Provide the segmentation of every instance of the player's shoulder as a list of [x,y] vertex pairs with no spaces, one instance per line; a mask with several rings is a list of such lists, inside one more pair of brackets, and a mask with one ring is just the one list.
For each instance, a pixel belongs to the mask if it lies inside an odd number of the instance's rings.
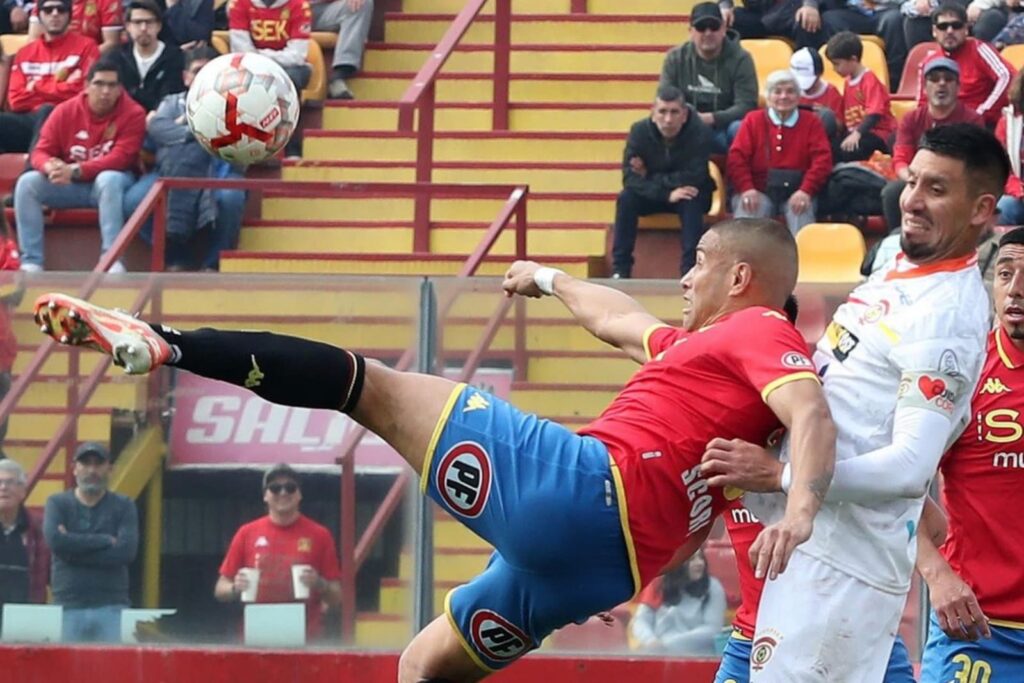
[[751,306],[738,311],[730,316],[726,322],[736,325],[742,324],[747,326],[754,325],[761,327],[780,327],[791,328],[792,324],[783,312],[766,306]]

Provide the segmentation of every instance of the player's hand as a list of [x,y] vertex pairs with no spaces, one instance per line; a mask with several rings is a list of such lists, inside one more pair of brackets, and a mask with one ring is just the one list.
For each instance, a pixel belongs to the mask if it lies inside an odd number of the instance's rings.
[[950,639],[976,641],[981,637],[990,638],[991,634],[987,618],[982,611],[973,591],[952,569],[941,573],[928,584],[930,599],[940,627]]
[[755,214],[759,211],[761,200],[761,194],[756,190],[752,190],[745,191],[741,196],[741,205],[744,211]]
[[798,190],[789,198],[788,203],[789,207],[795,215],[800,215],[806,212],[811,205],[811,196],[802,190]]
[[641,157],[634,155],[629,160],[629,164],[632,171],[634,173],[642,178],[646,178],[647,172],[645,163]]
[[683,186],[677,188],[672,191],[669,197],[669,203],[677,203],[681,201],[693,199],[698,196],[699,191],[696,187],[690,186]]
[[701,474],[710,486],[731,486],[748,491],[763,492],[777,492],[782,490],[781,484],[783,464],[765,449],[754,444],[738,439],[728,440],[716,437],[708,443],[702,459]]
[[785,570],[794,549],[810,537],[813,527],[813,517],[806,515],[786,515],[782,520],[763,529],[755,540],[749,551],[751,563],[759,580],[768,577],[772,581]]
[[541,266],[537,262],[520,260],[513,263],[506,273],[502,286],[507,298],[517,294],[533,298],[541,298],[543,294],[534,280],[535,273]]
[[806,31],[812,33],[817,32],[821,27],[821,15],[817,8],[809,6],[803,6],[795,13],[795,21]]

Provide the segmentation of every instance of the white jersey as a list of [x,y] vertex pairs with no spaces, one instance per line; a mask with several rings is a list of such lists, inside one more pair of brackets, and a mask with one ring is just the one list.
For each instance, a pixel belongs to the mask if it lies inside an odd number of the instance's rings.
[[[969,414],[969,403],[983,363],[991,306],[974,257],[920,267],[908,263],[900,256],[890,267],[874,274],[868,281],[857,287],[837,310],[824,336],[817,344],[814,360],[823,378],[823,387],[837,430],[837,462],[891,445],[896,402],[906,392],[920,390],[924,400],[942,401],[955,424],[950,443],[959,435]],[[903,594],[908,590],[916,556],[915,536],[924,498],[896,498],[868,506],[845,502],[825,502],[817,516],[811,539],[800,547],[804,552],[880,590]],[[780,520],[786,501],[780,496],[753,496],[747,505],[763,519]],[[944,393],[941,377],[958,378],[959,391]],[[789,437],[782,440],[782,460],[789,460]]]

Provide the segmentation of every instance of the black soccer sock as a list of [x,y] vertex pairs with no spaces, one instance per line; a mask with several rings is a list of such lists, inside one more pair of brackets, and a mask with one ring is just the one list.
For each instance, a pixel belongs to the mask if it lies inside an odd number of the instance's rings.
[[247,388],[266,400],[283,405],[308,408],[338,410],[348,413],[354,409],[361,394],[365,373],[365,359],[358,354],[319,342],[266,332],[223,331],[207,328],[184,332],[152,323],[153,330],[172,346],[172,356],[168,364],[207,378],[223,381]]

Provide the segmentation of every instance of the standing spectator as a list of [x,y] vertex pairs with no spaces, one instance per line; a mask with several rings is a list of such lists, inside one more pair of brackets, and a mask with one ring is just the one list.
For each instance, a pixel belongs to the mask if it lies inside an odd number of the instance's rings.
[[[132,170],[135,166],[145,132],[145,114],[141,106],[123,93],[117,62],[105,56],[95,63],[88,73],[88,85],[84,93],[57,106],[41,129],[38,142],[30,157],[32,169],[21,176],[16,184],[14,205],[18,232],[22,250],[22,270],[37,272],[44,268],[43,206],[62,208],[83,207],[98,207],[101,238],[101,253],[110,248],[124,224],[123,195],[133,179]],[[124,266],[118,260],[110,272],[124,272]]]
[[794,75],[801,92],[799,106],[812,109],[822,121],[830,142],[835,141],[840,130],[840,123],[843,119],[843,96],[835,86],[821,78],[824,70],[823,61],[818,51],[806,47],[795,51],[790,61],[790,70]]
[[776,71],[768,76],[766,87],[767,108],[747,114],[728,155],[726,168],[733,189],[732,208],[735,217],[769,217],[783,212],[788,227],[794,234],[805,225],[814,221],[817,201],[816,196],[825,186],[832,168],[832,155],[823,125],[815,114],[798,108],[799,89],[793,74],[788,71]]
[[955,61],[943,57],[930,61],[924,68],[925,91],[928,103],[908,113],[900,120],[893,150],[893,168],[898,178],[888,182],[881,193],[883,212],[890,230],[899,230],[901,222],[901,210],[899,206],[899,199],[909,175],[909,165],[925,132],[935,127],[952,123],[972,123],[983,127],[984,122],[976,112],[959,101],[960,77],[959,67]]
[[998,224],[1014,226],[1024,225],[1024,183],[1022,183],[1022,146],[1024,146],[1024,79],[1023,72],[1017,72],[1010,87],[1009,104],[1003,110],[995,132],[997,137],[1006,147],[1011,164],[1012,172],[1006,184],[1004,192],[998,204],[999,213]]
[[21,34],[27,31],[29,23],[29,12],[32,6],[31,2],[27,0],[5,0],[0,6],[0,34],[5,34],[14,33]]
[[125,496],[109,491],[109,479],[112,471],[111,456],[107,447],[95,442],[87,442],[78,447],[74,455],[75,489],[53,495],[46,501],[44,519],[45,538],[53,552],[52,587],[54,603],[63,606],[63,637],[66,642],[116,642],[120,640],[121,610],[129,605],[129,566],[135,558],[138,544],[138,519],[134,502]]
[[[219,266],[219,256],[222,251],[236,248],[246,199],[244,190],[173,190],[168,195],[166,233],[166,269],[171,270],[191,270],[192,238],[197,228],[212,226],[207,252],[200,266],[205,270],[216,270]],[[148,123],[149,138],[156,147],[156,169],[141,178],[125,193],[124,214],[129,217],[140,204],[158,177],[197,177],[240,178],[243,174],[224,161],[209,154],[193,137],[186,120],[186,91],[166,96]],[[183,82],[188,87],[202,68],[218,54],[212,47],[204,46],[187,51]],[[152,221],[143,228],[143,238],[152,238]]]
[[845,6],[827,10],[822,17],[826,35],[832,36],[842,31],[850,31],[857,34],[878,35],[884,40],[886,60],[889,74],[889,82],[894,88],[899,82],[908,51],[904,27],[904,17],[900,8],[901,0],[845,0]]
[[209,44],[215,21],[214,0],[166,0],[167,7],[164,17],[164,29],[161,37],[165,42],[176,44],[182,51]]
[[617,200],[613,240],[613,278],[630,278],[639,217],[656,213],[676,213],[681,224],[681,273],[685,275],[695,263],[696,247],[703,232],[703,216],[709,208],[714,186],[708,171],[712,132],[701,120],[694,109],[686,103],[682,91],[672,86],[662,86],[658,91],[650,116],[633,124],[628,136],[623,157],[623,188]]
[[704,551],[699,549],[691,558],[653,582],[638,596],[638,605],[629,626],[631,634],[641,650],[664,655],[685,656],[710,656],[715,654],[715,638],[724,626],[726,614],[726,595],[721,583],[709,574]]
[[165,96],[183,91],[185,87],[182,80],[184,66],[182,53],[176,45],[166,43],[158,38],[163,25],[161,9],[153,0],[131,0],[126,7],[127,31],[131,40],[115,53],[119,64],[125,91],[148,112],[153,111]]
[[823,32],[818,0],[746,0],[743,7],[733,8],[730,0],[728,8],[734,16],[732,25],[742,38],[762,38],[774,36],[793,41],[798,48],[809,47],[816,49],[825,43],[827,35]]
[[[102,55],[117,48],[120,43],[123,25],[122,12],[122,0],[71,0],[71,18],[70,31],[80,34],[95,41]],[[40,37],[42,30],[38,13],[38,4],[30,17],[29,36],[30,41]]]
[[694,6],[691,13],[690,40],[668,52],[664,61],[659,86],[672,85],[683,92],[687,101],[695,108],[704,124],[713,129],[713,152],[726,153],[744,115],[757,107],[757,79],[754,64],[750,54],[740,46],[739,41],[728,40],[722,14],[717,4],[710,2],[702,2]]
[[264,5],[258,0],[232,0],[228,12],[230,35],[230,47],[232,52],[256,52],[277,62],[288,74],[300,92],[307,85],[311,76],[311,68],[307,61],[308,45],[311,28],[311,10],[307,0],[270,0]]
[[[307,638],[316,640],[322,632],[322,602],[332,606],[340,603],[340,572],[334,539],[326,528],[301,514],[300,507],[302,496],[299,474],[287,464],[278,464],[268,470],[263,477],[263,499],[268,508],[268,515],[248,523],[239,528],[232,540],[226,556],[220,568],[214,594],[221,602],[237,601],[250,586],[244,568],[259,569],[256,603],[305,603]],[[308,565],[301,577],[301,582],[310,588],[308,599],[297,599],[293,593],[292,565]]]
[[14,55],[7,95],[10,112],[0,112],[0,152],[27,152],[40,127],[55,105],[79,94],[85,86],[85,76],[91,66],[99,57],[99,51],[94,41],[69,29],[71,0],[42,0],[39,9],[42,39],[29,42]]
[[44,541],[41,521],[36,514],[29,512],[24,505],[27,489],[27,478],[22,466],[13,460],[3,459],[0,463],[0,524],[2,531],[0,538],[0,619],[4,604],[45,603],[50,567],[50,553]]
[[844,77],[843,108],[842,122],[845,137],[833,154],[837,162],[855,161],[868,159],[875,151],[888,152],[890,148],[889,140],[897,125],[891,111],[889,93],[877,76],[862,64],[863,45],[859,36],[845,30],[830,38],[826,48],[826,56],[832,63],[837,73]]
[[333,99],[354,99],[346,81],[360,70],[363,52],[372,21],[374,5],[372,0],[314,0],[311,4],[313,16],[313,30],[339,33],[334,51],[332,76],[328,86],[329,97]]
[[[1001,109],[1006,106],[1008,99],[1008,89],[1015,70],[993,47],[967,35],[967,15],[963,7],[954,3],[945,3],[935,10],[932,15],[933,35],[942,50],[927,57],[922,67],[931,59],[946,56],[957,62],[960,72],[960,98],[966,106],[975,110],[991,129],[998,121]],[[926,98],[923,81],[918,100],[919,105],[925,104]]]

